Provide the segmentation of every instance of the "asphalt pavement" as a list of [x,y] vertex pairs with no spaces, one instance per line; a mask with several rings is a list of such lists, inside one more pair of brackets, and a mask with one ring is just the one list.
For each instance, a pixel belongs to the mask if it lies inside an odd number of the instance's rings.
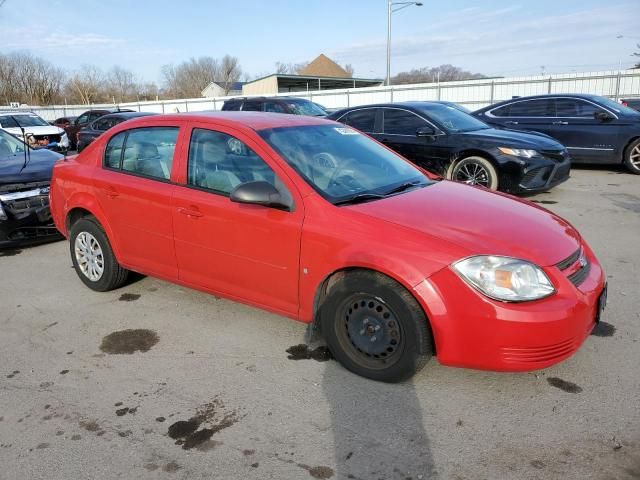
[[107,294],[87,289],[74,274],[66,241],[18,250],[0,251],[0,479],[373,479],[640,479],[640,252],[640,177],[607,168],[574,168],[571,180],[550,192],[529,198],[568,219],[586,238],[605,267],[609,283],[609,303],[599,327],[574,356],[560,364],[541,371],[517,374],[485,372],[440,366],[435,358],[409,383],[389,385],[357,377],[317,351],[295,350],[299,360],[288,359],[287,349],[305,342],[306,326],[289,319],[148,277],[137,277],[129,285]]

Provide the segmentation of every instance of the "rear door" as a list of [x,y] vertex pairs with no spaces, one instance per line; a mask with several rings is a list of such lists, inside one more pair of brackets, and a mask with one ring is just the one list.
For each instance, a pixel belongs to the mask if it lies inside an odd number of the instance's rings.
[[492,124],[515,130],[531,130],[541,132],[550,135],[552,130],[552,124],[555,120],[553,117],[555,113],[553,99],[549,98],[539,98],[537,99],[525,100],[517,101],[489,111],[483,119]]
[[[606,112],[603,108],[595,104],[579,98],[564,97],[558,97],[554,99],[555,105],[555,118],[551,125],[549,134],[558,140],[567,147],[573,159],[593,163],[614,163],[619,156],[615,149],[618,142],[620,127],[617,118],[606,121],[595,119],[594,114],[598,112]],[[611,112],[606,111],[609,115],[614,116]]]
[[155,126],[127,130],[114,135],[106,145],[102,167],[95,172],[94,183],[100,205],[105,213],[119,248],[120,261],[126,265],[143,272],[170,279],[177,279],[177,265],[173,240],[171,201],[174,188],[171,179],[179,132],[178,124],[167,123]]
[[[189,134],[189,148],[186,165],[181,168],[185,183],[175,188],[172,204],[175,243],[180,279],[188,283],[291,315],[297,315],[300,244],[304,210],[301,198],[294,185],[256,140],[225,126],[213,127],[209,124],[195,124]],[[262,206],[234,203],[229,197],[231,191],[242,182],[262,180],[273,184],[282,194],[291,196],[296,204],[292,212]]]

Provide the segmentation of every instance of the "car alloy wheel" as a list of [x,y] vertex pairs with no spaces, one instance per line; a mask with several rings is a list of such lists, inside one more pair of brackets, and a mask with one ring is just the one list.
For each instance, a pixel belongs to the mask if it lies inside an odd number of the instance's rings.
[[91,234],[87,232],[82,232],[75,238],[74,248],[77,264],[80,270],[87,278],[93,282],[97,282],[101,279],[104,272],[104,258],[101,246],[95,237]]
[[634,167],[640,170],[640,143],[638,143],[630,152],[629,159],[629,163]]
[[451,166],[449,170],[448,178],[452,180],[470,185],[479,185],[495,191],[498,187],[498,180],[497,173],[494,166],[487,159],[477,156],[472,156],[463,159]]

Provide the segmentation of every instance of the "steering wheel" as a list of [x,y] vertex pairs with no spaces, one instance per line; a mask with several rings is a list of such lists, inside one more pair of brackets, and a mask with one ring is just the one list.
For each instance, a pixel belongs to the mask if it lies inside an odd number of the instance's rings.
[[[336,167],[327,184],[328,188],[338,184],[337,179],[339,177],[338,173],[342,174],[343,172],[348,171],[349,167],[359,161],[355,158],[349,158],[342,163],[339,167]],[[352,184],[355,180],[354,175],[345,174],[340,176],[348,177],[350,179],[349,184]]]

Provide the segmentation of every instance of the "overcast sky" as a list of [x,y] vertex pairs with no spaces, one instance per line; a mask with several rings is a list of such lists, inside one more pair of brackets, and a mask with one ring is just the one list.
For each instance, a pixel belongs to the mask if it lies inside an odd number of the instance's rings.
[[[238,56],[243,70],[254,76],[273,72],[276,60],[287,63],[309,61],[322,52],[342,64],[352,63],[356,76],[384,78],[386,66],[386,0],[300,0],[182,1],[6,0],[0,11],[0,52],[29,51],[67,69],[73,69],[84,63],[94,64],[106,69],[117,64],[133,71],[145,80],[160,81],[160,66],[200,56],[222,57],[225,53]],[[519,76],[538,74],[542,71],[560,73],[617,69],[619,64],[627,68],[635,64],[632,55],[640,41],[640,0],[423,0],[423,7],[413,6],[392,14],[392,74],[414,68],[450,63],[470,71],[488,75]]]

